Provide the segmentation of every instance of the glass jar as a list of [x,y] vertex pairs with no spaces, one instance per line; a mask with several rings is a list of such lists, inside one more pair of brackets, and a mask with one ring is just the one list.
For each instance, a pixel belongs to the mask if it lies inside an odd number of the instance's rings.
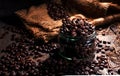
[[74,57],[80,60],[89,61],[93,60],[94,56],[95,46],[96,34],[95,30],[92,34],[86,37],[83,37],[85,38],[78,36],[80,37],[73,37],[66,35],[62,33],[60,33],[59,37],[60,49],[60,53],[59,51],[60,56],[61,56],[68,60],[72,60]]

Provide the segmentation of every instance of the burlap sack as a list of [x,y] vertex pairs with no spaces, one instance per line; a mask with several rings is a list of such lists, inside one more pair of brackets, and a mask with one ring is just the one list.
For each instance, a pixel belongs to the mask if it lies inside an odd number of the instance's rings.
[[[44,40],[46,42],[47,42],[51,39],[57,36],[58,36],[60,27],[62,24],[62,20],[56,20],[56,21],[51,18],[48,13],[47,6],[46,4],[43,4],[39,6],[33,6],[29,9],[25,9],[17,11],[16,14],[25,22],[23,22],[28,29],[33,32],[33,34],[36,38],[40,38]],[[82,11],[84,11],[84,14],[80,15],[81,16],[85,15],[86,16],[90,15],[91,16],[87,18],[90,20],[93,20],[92,24],[93,22],[93,25],[95,21],[96,22],[99,24],[97,25],[106,23],[106,21],[102,21],[102,23],[98,23],[101,21],[98,21],[99,19],[97,21],[95,20],[94,19],[95,15],[98,18],[102,16],[102,18],[103,16],[104,18],[107,13],[108,7],[112,5],[110,4],[112,3],[99,3],[98,0],[92,0],[90,1],[86,0],[87,1],[82,0],[65,0],[65,2],[63,2],[67,4],[64,4],[67,8],[70,8],[67,11],[68,14],[72,16],[81,13],[79,12]],[[116,4],[115,7],[113,3],[112,7],[113,7],[118,10],[120,10],[120,9],[119,7],[118,9]],[[59,4],[61,0],[54,0],[55,2]],[[90,4],[90,5],[87,5],[86,1]],[[104,6],[105,7],[100,6],[103,4]],[[95,3],[91,2],[92,1],[96,2]],[[72,7],[74,7],[75,5],[76,9]],[[97,6],[99,6],[99,10],[98,8]],[[78,9],[80,10],[81,11],[78,11]],[[109,21],[110,23],[110,20],[106,20]],[[80,9],[79,7],[80,7],[82,8]],[[95,9],[92,8],[97,8]],[[83,17],[85,18],[87,17]],[[113,20],[112,18],[111,20]],[[90,6],[92,7],[89,7]]]
[[35,37],[43,39],[46,43],[47,42],[54,37],[58,35],[59,31],[59,27],[62,25],[62,21],[60,20],[56,20],[56,21],[51,18],[48,14],[47,5],[45,4],[41,4],[43,5],[37,6],[38,7],[33,6],[29,9],[25,9],[17,11],[16,14],[23,20],[26,27],[31,31],[32,31]]

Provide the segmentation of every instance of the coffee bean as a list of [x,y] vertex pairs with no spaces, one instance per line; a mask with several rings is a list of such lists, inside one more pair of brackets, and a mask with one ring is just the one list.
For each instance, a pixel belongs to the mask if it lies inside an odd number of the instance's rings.
[[114,47],[110,47],[109,49],[111,52],[115,50],[115,48]]
[[118,69],[118,74],[120,74],[120,69]]
[[99,67],[94,67],[94,70],[97,71],[99,70]]
[[100,49],[98,49],[97,48],[96,53],[98,53],[102,50]]
[[107,51],[109,51],[110,47],[109,46],[105,46],[104,50]]
[[109,44],[111,44],[111,42],[106,42]]
[[104,68],[103,66],[99,66],[99,67],[102,71]]
[[105,32],[104,33],[103,31],[102,36],[105,36]]
[[94,73],[93,69],[88,70],[91,72],[89,73]]
[[92,70],[95,66],[95,64],[92,64],[91,66]]
[[106,44],[106,41],[103,41],[103,44]]
[[102,45],[98,44],[98,47],[102,47]]
[[77,35],[77,33],[76,32],[72,32],[72,37],[78,36]]
[[77,25],[81,24],[79,23],[80,19],[74,18],[72,20],[73,24]]
[[85,71],[85,75],[89,75],[89,72],[87,71]]
[[88,71],[91,69],[88,67],[86,67],[85,70]]
[[100,43],[102,43],[101,39],[99,42]]
[[11,74],[11,76],[16,76],[16,72],[14,71],[12,71]]
[[105,54],[105,51],[101,51],[102,54]]

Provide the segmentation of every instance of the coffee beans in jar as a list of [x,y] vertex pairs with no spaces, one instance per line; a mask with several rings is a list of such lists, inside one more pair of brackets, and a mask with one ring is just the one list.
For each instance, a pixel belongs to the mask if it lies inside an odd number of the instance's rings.
[[96,35],[94,27],[88,22],[85,20],[79,17],[75,17],[77,18],[71,18],[73,19],[67,18],[62,20],[63,23],[60,29],[59,40],[60,46],[60,50],[59,54],[66,59],[71,60],[74,58],[76,58],[80,60],[86,61],[90,61],[94,58],[95,44]]

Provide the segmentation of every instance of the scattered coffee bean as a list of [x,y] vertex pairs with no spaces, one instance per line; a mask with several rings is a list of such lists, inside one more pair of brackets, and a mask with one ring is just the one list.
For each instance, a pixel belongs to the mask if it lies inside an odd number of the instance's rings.
[[110,47],[109,49],[111,52],[115,50],[115,48],[114,47]]
[[98,44],[98,47],[102,47],[102,45]]
[[99,66],[99,67],[102,71],[104,68],[103,66]]
[[110,50],[110,46],[105,46],[104,49],[105,51],[109,51]]
[[105,51],[101,51],[102,54],[105,54]]
[[105,36],[105,31],[103,31],[102,34],[102,36]]
[[120,74],[120,69],[118,69],[118,74]]
[[96,53],[98,53],[102,50],[100,49],[98,49],[97,48]]
[[106,41],[103,41],[103,44],[106,44]]
[[111,44],[111,42],[106,42],[109,44]]
[[102,43],[101,39],[99,42],[100,43]]

